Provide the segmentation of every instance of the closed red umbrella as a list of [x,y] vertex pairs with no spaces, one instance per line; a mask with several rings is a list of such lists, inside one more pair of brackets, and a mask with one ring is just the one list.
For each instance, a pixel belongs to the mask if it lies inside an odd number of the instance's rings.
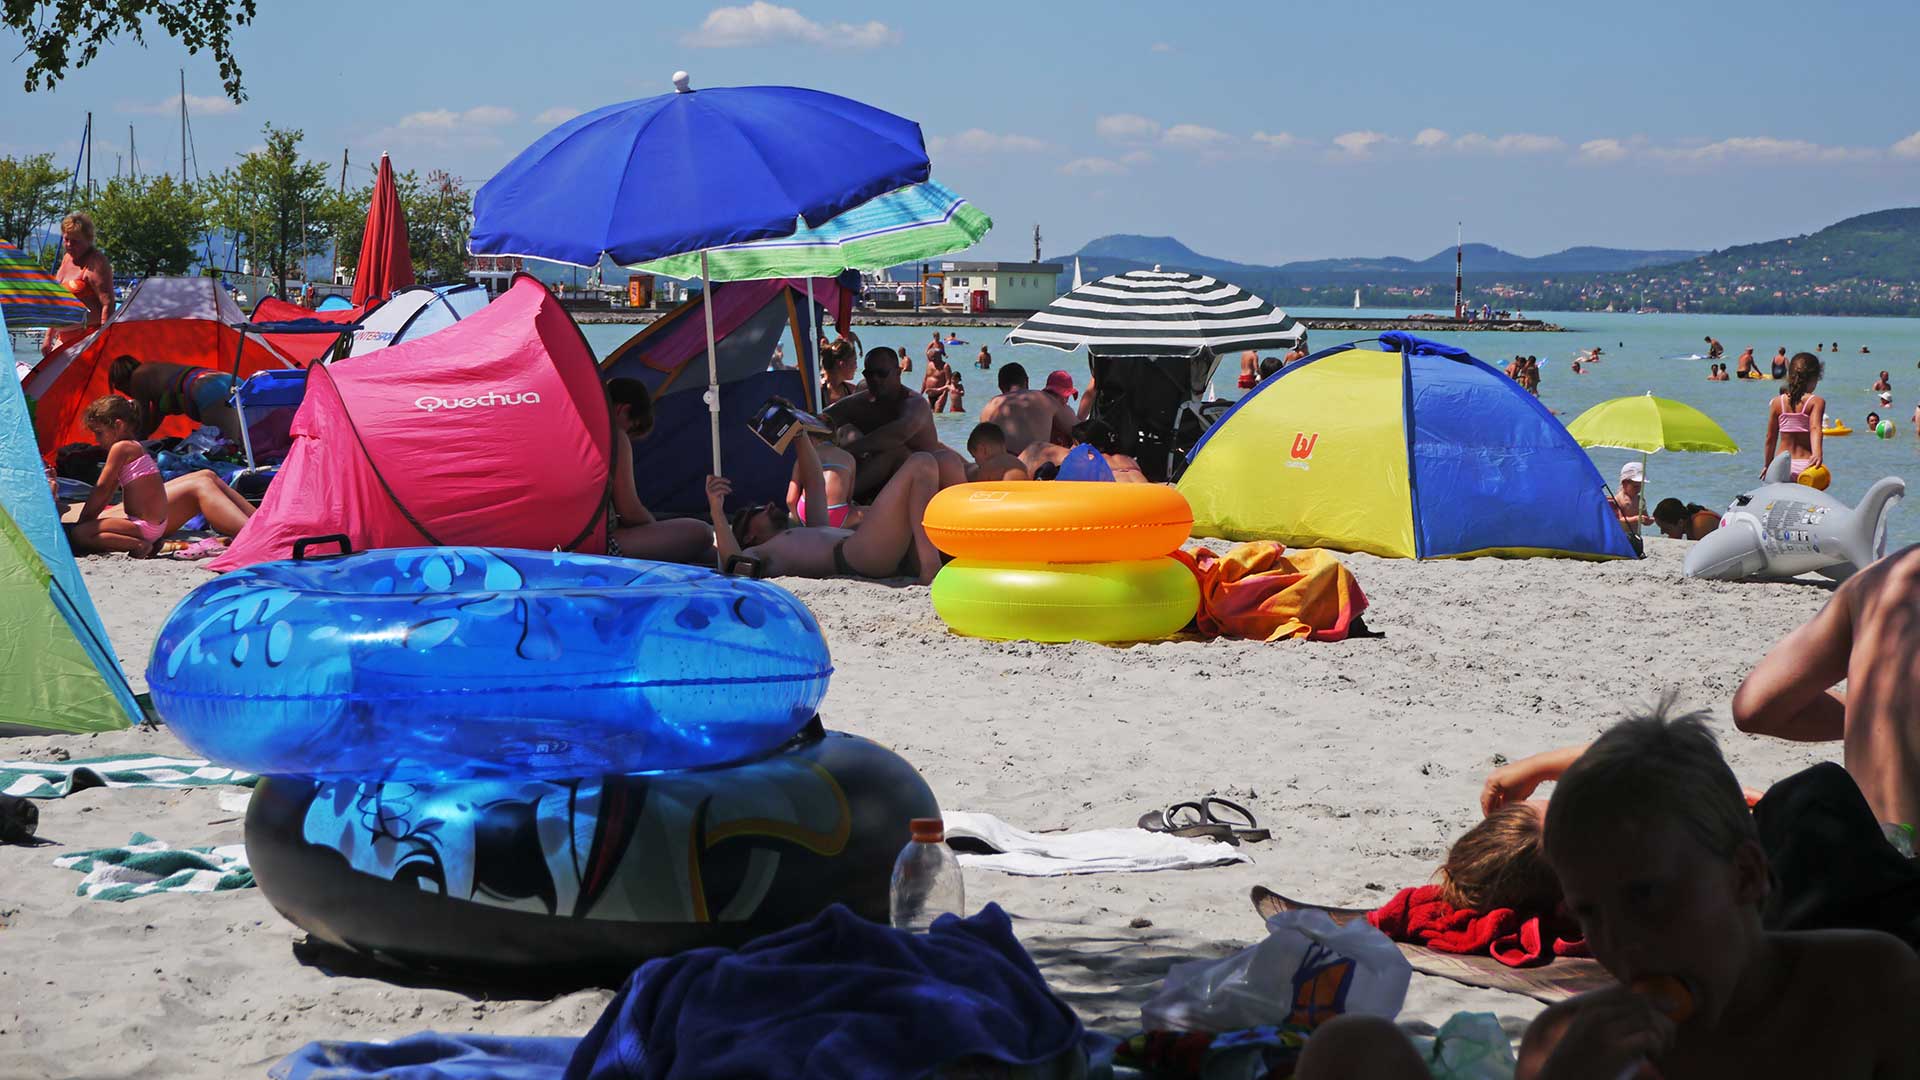
[[352,300],[355,309],[383,299],[396,290],[416,283],[410,255],[407,224],[399,200],[391,165],[387,155],[382,153],[356,268]]

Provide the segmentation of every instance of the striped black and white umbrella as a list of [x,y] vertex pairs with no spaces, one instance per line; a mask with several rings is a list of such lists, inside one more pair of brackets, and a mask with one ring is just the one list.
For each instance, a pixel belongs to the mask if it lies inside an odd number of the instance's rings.
[[1243,350],[1277,350],[1290,348],[1306,334],[1306,327],[1265,300],[1237,286],[1210,277],[1183,272],[1165,272],[1154,268],[1105,277],[1071,290],[1022,323],[1007,338],[1008,345],[1033,344],[1069,350],[1085,345],[1094,354],[1109,356],[1183,356],[1222,355]]

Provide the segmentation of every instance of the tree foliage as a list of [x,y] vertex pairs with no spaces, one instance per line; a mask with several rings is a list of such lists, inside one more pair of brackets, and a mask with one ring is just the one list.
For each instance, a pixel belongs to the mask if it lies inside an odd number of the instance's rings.
[[205,198],[192,186],[163,174],[140,179],[116,177],[87,202],[86,208],[93,216],[99,241],[120,273],[141,276],[184,274],[196,258],[195,246],[206,232],[208,213]]
[[285,296],[288,275],[308,255],[324,251],[328,236],[328,219],[323,212],[328,204],[326,164],[301,160],[299,149],[303,131],[277,128],[270,123],[265,126],[265,148],[243,155],[238,164],[207,181],[212,224],[234,235],[243,257],[275,279],[278,294]]
[[25,252],[35,253],[42,234],[62,216],[69,177],[67,172],[57,167],[51,153],[18,157],[0,157],[0,239],[7,239]]
[[[472,193],[459,178],[439,169],[430,171],[423,182],[414,170],[394,172],[396,191],[408,226],[409,252],[418,281],[439,283],[464,280],[466,271],[467,249],[472,223]],[[375,182],[370,178],[365,184],[327,197],[323,211],[336,246],[336,264],[350,270],[357,264]]]
[[144,46],[144,31],[149,18],[193,55],[206,48],[217,62],[225,94],[236,103],[245,100],[240,69],[231,51],[231,31],[251,22],[257,13],[255,0],[0,0],[0,22],[23,38],[26,52],[34,58],[25,71],[24,90],[54,89],[70,67],[82,69],[96,58],[101,48],[123,32]]

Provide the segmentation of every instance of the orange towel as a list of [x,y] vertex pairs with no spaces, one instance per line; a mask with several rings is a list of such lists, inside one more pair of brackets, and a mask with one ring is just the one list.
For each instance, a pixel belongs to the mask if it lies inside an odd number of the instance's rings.
[[1270,540],[1238,544],[1224,555],[1205,548],[1193,548],[1176,553],[1194,572],[1200,584],[1201,599],[1196,622],[1201,634],[1273,641],[1301,637],[1318,641],[1343,641],[1368,604],[1355,575],[1324,549],[1302,549],[1288,553],[1284,545]]

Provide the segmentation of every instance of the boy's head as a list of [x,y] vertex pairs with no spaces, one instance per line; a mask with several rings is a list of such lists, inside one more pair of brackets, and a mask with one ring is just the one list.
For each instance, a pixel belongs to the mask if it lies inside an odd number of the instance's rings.
[[1580,921],[1594,956],[1622,983],[1653,973],[1678,977],[1694,995],[1697,1016],[1715,1022],[1762,939],[1760,909],[1770,888],[1767,862],[1740,787],[1699,712],[1670,719],[1670,697],[1649,715],[1622,721],[1597,739],[1558,781],[1545,817],[1544,852],[1558,879],[1568,908]]
[[983,422],[976,425],[969,436],[967,446],[970,456],[978,463],[1006,452],[1006,440],[1004,431],[997,423]]
[[131,379],[134,372],[140,365],[140,361],[131,355],[121,355],[110,363],[108,374],[108,388],[119,394],[131,394]]
[[1542,816],[1538,806],[1528,801],[1506,805],[1486,816],[1452,845],[1439,871],[1441,898],[1453,906],[1484,913],[1503,907],[1527,915],[1553,911],[1561,898],[1558,881],[1542,855]]

